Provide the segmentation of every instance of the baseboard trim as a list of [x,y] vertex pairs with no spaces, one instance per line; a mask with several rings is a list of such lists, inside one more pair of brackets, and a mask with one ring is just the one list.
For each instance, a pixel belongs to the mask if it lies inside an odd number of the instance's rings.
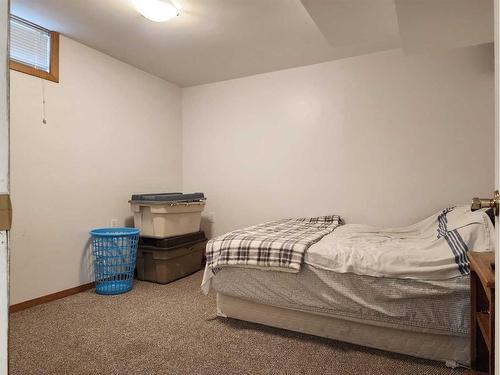
[[87,290],[91,289],[95,287],[95,283],[94,282],[85,284],[75,287],[54,293],[16,304],[9,306],[9,312],[13,313],[29,308],[42,304],[64,298]]

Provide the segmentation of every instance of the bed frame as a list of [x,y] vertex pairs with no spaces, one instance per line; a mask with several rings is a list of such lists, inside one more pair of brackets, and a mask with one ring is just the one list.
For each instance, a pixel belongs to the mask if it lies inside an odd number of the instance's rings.
[[470,356],[469,351],[470,341],[468,336],[455,336],[440,334],[429,331],[415,331],[403,330],[388,326],[377,326],[368,324],[360,320],[351,320],[320,314],[261,304],[222,294],[217,292],[217,315],[226,318],[232,318],[289,330],[347,342],[364,346],[417,357],[445,362],[448,367],[470,366]]

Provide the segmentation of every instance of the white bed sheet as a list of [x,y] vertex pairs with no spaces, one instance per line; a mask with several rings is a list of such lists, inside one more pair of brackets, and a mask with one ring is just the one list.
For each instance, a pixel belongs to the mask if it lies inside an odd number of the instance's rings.
[[314,244],[307,251],[304,258],[305,264],[339,273],[350,273],[380,277],[425,280],[443,280],[468,274],[468,262],[465,255],[467,250],[482,251],[494,251],[494,227],[484,210],[472,212],[468,206],[461,206],[453,209],[443,215],[443,210],[414,225],[398,228],[382,228],[353,224],[343,225]]

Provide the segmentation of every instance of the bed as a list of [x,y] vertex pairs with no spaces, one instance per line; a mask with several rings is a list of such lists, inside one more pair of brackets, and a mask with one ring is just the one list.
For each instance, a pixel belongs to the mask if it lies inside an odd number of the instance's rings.
[[241,262],[225,266],[207,267],[203,285],[206,293],[209,289],[217,293],[217,315],[258,323],[418,357],[446,362],[448,366],[469,366],[469,277],[465,253],[469,248],[479,252],[493,250],[492,225],[485,211],[472,213],[466,206],[442,211],[412,226],[401,228],[378,228],[340,223],[331,230],[305,248],[298,272],[280,272],[277,266],[267,268]]

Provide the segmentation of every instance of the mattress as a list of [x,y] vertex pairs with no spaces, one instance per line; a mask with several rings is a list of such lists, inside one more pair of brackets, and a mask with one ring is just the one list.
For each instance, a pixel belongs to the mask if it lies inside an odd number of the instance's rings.
[[226,267],[217,272],[212,282],[212,287],[216,292],[229,296],[267,305],[308,312],[319,313],[381,327],[389,327],[401,330],[467,337],[469,330],[469,276],[462,276],[438,281],[406,279],[384,278],[348,273],[338,273],[305,264],[298,274],[252,269]]

